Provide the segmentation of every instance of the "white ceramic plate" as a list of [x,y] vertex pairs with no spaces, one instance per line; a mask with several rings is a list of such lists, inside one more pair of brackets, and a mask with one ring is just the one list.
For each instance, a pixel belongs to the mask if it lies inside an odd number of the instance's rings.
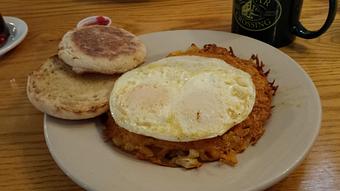
[[200,30],[179,30],[146,34],[139,37],[145,43],[148,51],[147,61],[152,61],[164,57],[171,51],[185,49],[192,43],[202,46],[207,43],[215,43],[220,46],[228,47],[232,46],[237,56],[244,58],[248,58],[255,52],[271,70],[270,77],[276,80],[279,88],[273,102],[275,106],[271,117],[266,126],[266,132],[256,145],[250,147],[243,153],[238,156],[239,162],[236,167],[230,167],[217,162],[206,164],[199,169],[187,170],[158,166],[144,161],[140,161],[104,142],[101,135],[102,124],[97,120],[71,121],[56,119],[45,115],[44,125],[46,142],[53,157],[62,170],[74,181],[85,189],[102,191],[107,190],[169,191],[176,190],[194,191],[241,190],[260,190],[266,188],[284,178],[301,162],[312,145],[319,131],[321,119],[321,108],[318,93],[310,78],[297,63],[284,53],[266,44],[250,38],[230,33]]
[[0,49],[0,56],[6,53],[17,46],[19,44],[22,42],[27,34],[28,30],[28,27],[26,23],[22,20],[18,18],[14,17],[4,16],[4,19],[7,24],[11,23],[12,24],[16,27],[15,32],[11,34],[6,42]]

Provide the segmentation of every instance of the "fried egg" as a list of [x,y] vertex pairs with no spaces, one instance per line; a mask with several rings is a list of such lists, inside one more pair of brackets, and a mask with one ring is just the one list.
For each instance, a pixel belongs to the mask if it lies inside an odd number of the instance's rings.
[[162,59],[135,69],[125,73],[116,81],[110,97],[110,111],[117,125],[131,132],[163,140],[181,142],[193,141],[215,137],[223,134],[229,130],[230,128],[246,119],[252,110],[255,101],[256,91],[251,76],[247,73],[230,65],[224,61],[220,59],[197,56],[174,56]]

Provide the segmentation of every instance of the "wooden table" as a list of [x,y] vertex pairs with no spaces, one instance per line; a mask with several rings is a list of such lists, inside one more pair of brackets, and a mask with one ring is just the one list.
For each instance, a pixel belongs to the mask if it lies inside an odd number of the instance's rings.
[[[216,0],[199,0],[195,1],[185,0],[73,0],[48,1],[38,0],[33,1],[7,0],[1,0],[0,4],[2,15],[15,16],[25,20],[29,27],[29,32],[23,43],[0,59],[0,190],[82,190],[61,171],[53,160],[46,146],[43,133],[43,114],[35,109],[28,100],[25,93],[27,75],[41,64],[50,56],[56,53],[58,44],[63,34],[68,30],[74,27],[78,20],[90,15],[106,15],[111,17],[115,23],[136,34],[142,34],[157,31],[177,29],[206,29],[226,31],[230,31],[231,25],[232,1]],[[340,18],[339,12],[332,26],[322,37],[311,40],[296,39],[295,43],[280,49],[298,62],[311,77],[317,87],[322,101],[323,111],[323,119],[320,133],[313,147],[304,162],[291,174],[285,179],[268,190],[340,190]],[[302,15],[302,21],[309,29],[317,29],[325,19],[328,7],[327,0],[305,0]]]

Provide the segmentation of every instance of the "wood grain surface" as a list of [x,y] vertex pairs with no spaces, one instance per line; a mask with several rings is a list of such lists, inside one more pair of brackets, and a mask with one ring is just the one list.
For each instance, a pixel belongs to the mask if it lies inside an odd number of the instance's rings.
[[[79,20],[89,15],[106,15],[111,17],[113,22],[136,34],[142,34],[157,31],[177,29],[205,29],[229,31],[231,26],[232,1],[214,0],[101,0],[53,0],[49,1],[39,0],[0,0],[0,10],[3,15],[18,17],[26,21],[29,27],[29,32],[25,40],[16,48],[0,58],[0,190],[82,190],[63,173],[53,160],[45,143],[43,132],[43,114],[35,109],[27,99],[25,91],[27,75],[41,64],[50,56],[56,53],[58,43],[65,32],[74,27]],[[322,101],[323,115],[322,126],[318,137],[313,147],[305,160],[295,171],[282,181],[267,190],[273,191],[280,190],[340,190],[340,16],[337,12],[337,17],[329,30],[319,38],[308,40],[297,38],[294,43],[281,49],[284,52],[297,61],[311,77],[317,87]],[[316,29],[324,22],[328,8],[328,0],[305,0],[302,13],[302,21],[307,28]]]

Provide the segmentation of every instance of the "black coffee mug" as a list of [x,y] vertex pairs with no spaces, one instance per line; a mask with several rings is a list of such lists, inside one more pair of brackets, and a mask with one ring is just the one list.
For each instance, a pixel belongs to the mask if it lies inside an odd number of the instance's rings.
[[321,35],[329,28],[335,17],[337,5],[337,0],[329,0],[329,9],[327,19],[321,28],[316,31],[308,31],[299,21],[303,0],[233,0],[232,32],[252,37],[277,47],[285,46],[292,42],[296,36],[308,39],[315,38]]

